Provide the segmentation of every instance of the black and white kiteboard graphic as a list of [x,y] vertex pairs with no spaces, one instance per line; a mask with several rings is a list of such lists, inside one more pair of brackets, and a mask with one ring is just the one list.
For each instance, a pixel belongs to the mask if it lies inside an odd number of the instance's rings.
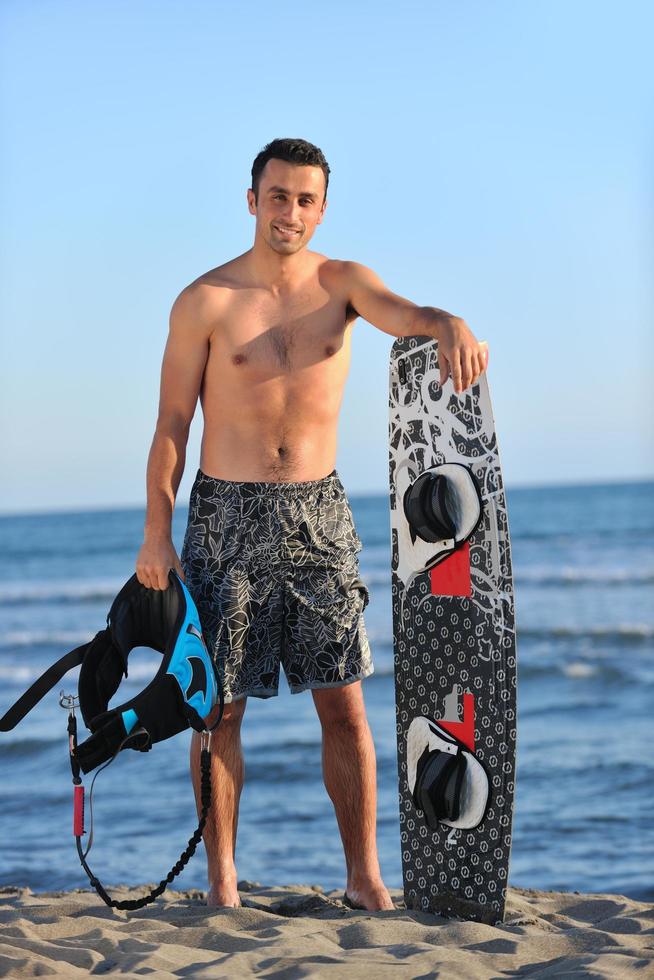
[[391,349],[389,455],[394,651],[401,846],[406,907],[495,923],[503,918],[509,864],[515,773],[516,701],[516,653],[512,573],[507,512],[494,423],[486,375],[458,396],[450,380],[440,386],[437,343],[425,337],[398,338]]

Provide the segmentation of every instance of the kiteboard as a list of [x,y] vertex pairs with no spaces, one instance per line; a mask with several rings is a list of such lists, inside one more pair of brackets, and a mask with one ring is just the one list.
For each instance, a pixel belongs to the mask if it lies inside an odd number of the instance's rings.
[[508,881],[515,779],[516,712],[516,646],[511,555],[506,501],[486,371],[470,388],[456,395],[451,377],[441,387],[437,342],[427,337],[404,337],[393,343],[390,361],[389,469],[396,718],[402,870],[406,908],[490,923],[502,922]]

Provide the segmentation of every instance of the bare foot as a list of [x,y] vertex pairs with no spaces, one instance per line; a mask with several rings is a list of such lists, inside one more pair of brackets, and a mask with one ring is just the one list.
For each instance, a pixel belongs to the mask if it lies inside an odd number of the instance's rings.
[[207,897],[207,906],[212,907],[241,907],[241,903],[237,887],[237,877],[235,872],[234,874],[226,877],[216,878],[211,882]]
[[364,882],[360,881],[356,884],[348,882],[346,894],[353,904],[362,906],[366,910],[372,911],[389,910],[394,910],[395,908],[388,890],[381,879]]

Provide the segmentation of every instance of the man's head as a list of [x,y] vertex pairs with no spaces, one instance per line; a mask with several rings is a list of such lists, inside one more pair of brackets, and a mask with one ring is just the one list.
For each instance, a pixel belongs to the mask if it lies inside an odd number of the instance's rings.
[[312,144],[300,139],[276,139],[263,148],[255,159],[252,169],[252,186],[248,191],[249,212],[257,216],[257,231],[273,250],[281,254],[291,254],[298,251],[307,244],[324,214],[330,168],[321,150]]

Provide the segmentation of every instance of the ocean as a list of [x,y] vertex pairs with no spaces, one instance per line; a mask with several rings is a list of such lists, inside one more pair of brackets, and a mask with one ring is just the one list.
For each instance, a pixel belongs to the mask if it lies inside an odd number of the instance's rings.
[[[621,893],[640,900],[654,900],[653,739],[654,641],[654,482],[508,490],[507,495],[515,581],[518,661],[518,764],[510,884],[529,888]],[[112,597],[132,574],[142,539],[144,510],[139,508],[90,512],[0,516],[0,715],[48,665],[104,627]],[[282,671],[278,699],[248,699],[242,731],[246,779],[240,804],[236,860],[239,878],[269,884],[316,883],[329,890],[345,885],[345,862],[333,808],[322,781],[320,727],[310,692],[291,696]],[[72,792],[65,713],[58,705],[58,690],[76,691],[75,670],[12,732],[0,735],[1,818],[0,823],[0,884],[28,885],[36,891],[88,887],[72,837]],[[158,882],[178,858],[197,823],[188,767],[190,731],[157,745],[149,753],[123,752],[97,779],[94,790],[94,844],[88,862],[106,884]],[[386,886],[402,888],[394,707],[389,515],[387,496],[349,496],[362,546],[361,573],[372,595],[365,616],[376,672],[361,683],[377,754],[379,858]],[[158,655],[138,649],[114,704],[134,695],[155,672]],[[202,845],[173,887],[206,889],[206,864]],[[179,554],[186,524],[186,505],[180,501],[173,521],[173,538]]]

